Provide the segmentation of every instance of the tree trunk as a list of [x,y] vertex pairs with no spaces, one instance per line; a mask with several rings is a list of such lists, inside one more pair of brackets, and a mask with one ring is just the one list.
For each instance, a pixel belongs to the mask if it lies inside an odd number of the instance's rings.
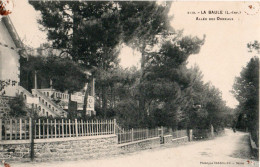
[[[145,93],[143,89],[142,88],[138,91],[140,91],[139,108],[139,113],[142,124],[143,123],[145,122],[145,98],[144,93]],[[144,74],[145,72],[144,73],[145,67],[145,56],[144,51],[145,47],[143,46],[141,50],[142,55],[141,60],[141,72],[140,85],[143,81]]]

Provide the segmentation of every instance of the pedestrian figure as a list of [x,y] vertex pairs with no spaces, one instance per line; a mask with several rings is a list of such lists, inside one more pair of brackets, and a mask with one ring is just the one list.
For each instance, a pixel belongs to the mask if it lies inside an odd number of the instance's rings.
[[10,165],[3,160],[2,161],[3,165],[4,163],[4,167],[12,167]]

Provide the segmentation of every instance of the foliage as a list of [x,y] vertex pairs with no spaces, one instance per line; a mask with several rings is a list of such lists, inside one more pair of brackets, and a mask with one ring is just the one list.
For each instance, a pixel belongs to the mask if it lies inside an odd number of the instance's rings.
[[47,82],[51,80],[53,81],[53,88],[62,92],[66,90],[70,93],[81,90],[85,85],[85,84],[88,80],[87,76],[85,73],[83,68],[78,64],[68,59],[61,58],[51,55],[45,57],[41,56],[33,57],[35,56],[30,56],[28,61],[24,63],[21,67],[24,73],[29,73],[34,74],[35,71],[37,71],[37,76],[39,79],[39,81],[43,81],[46,80]]
[[10,108],[11,109],[10,113],[9,113],[11,117],[13,117],[17,118],[27,116],[28,112],[28,108],[27,110],[26,106],[24,102],[24,99],[22,95],[18,95],[20,96],[17,96],[9,102]]
[[[237,119],[237,128],[244,129],[248,128],[249,131],[254,134],[259,133],[258,131],[259,121],[259,59],[258,57],[255,57],[251,58],[246,67],[242,69],[242,70],[239,77],[236,77],[235,82],[233,86],[233,93],[235,97],[238,101],[239,103],[238,107],[237,107],[239,111],[239,115]],[[258,140],[255,136],[255,141],[259,141]]]

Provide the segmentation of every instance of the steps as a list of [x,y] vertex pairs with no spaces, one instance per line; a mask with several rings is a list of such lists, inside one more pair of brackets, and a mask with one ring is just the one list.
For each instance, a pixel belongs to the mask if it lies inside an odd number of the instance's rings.
[[34,97],[38,97],[39,99],[38,109],[41,111],[41,115],[44,116],[61,117],[67,117],[67,112],[65,111],[56,104],[48,97],[42,93],[38,90],[36,89],[32,89],[32,94]]
[[[36,89],[32,89],[32,93],[31,93],[21,86],[19,86],[19,94],[21,94],[22,93],[25,99],[28,97],[38,97],[39,99],[39,104],[36,105],[37,111],[39,116],[56,117],[67,117],[67,112],[65,111],[53,102],[50,98],[46,96],[38,90]],[[27,104],[30,108],[31,106]]]

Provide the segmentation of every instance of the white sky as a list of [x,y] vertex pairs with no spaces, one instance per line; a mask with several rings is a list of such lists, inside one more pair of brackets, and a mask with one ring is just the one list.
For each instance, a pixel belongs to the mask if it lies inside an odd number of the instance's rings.
[[[206,40],[199,54],[193,55],[189,58],[189,67],[195,64],[198,64],[204,75],[204,81],[211,81],[213,85],[214,85],[221,90],[224,99],[231,108],[238,104],[237,102],[230,92],[234,81],[234,77],[239,75],[242,68],[252,56],[248,54],[246,46],[247,43],[254,40],[260,40],[260,12],[255,15],[245,15],[245,7],[247,7],[244,2],[174,2],[171,9],[171,14],[175,15],[171,25],[176,29],[184,29],[184,34],[189,35],[202,37],[204,33],[206,36]],[[38,30],[38,25],[36,19],[39,16],[31,5],[29,5],[27,0],[14,0],[15,6],[13,13],[10,16],[19,35],[24,42],[34,47],[39,47],[40,44],[46,40],[46,34]],[[189,11],[199,12],[205,10],[216,10],[241,11],[241,14],[237,15],[221,15],[224,17],[229,17],[234,16],[235,20],[233,21],[196,21],[195,16],[204,16],[209,17],[210,15],[189,15],[186,13]],[[121,65],[124,67],[129,67],[133,65],[140,66],[140,54],[128,47],[124,47],[121,52]],[[217,15],[211,15],[213,18]]]

